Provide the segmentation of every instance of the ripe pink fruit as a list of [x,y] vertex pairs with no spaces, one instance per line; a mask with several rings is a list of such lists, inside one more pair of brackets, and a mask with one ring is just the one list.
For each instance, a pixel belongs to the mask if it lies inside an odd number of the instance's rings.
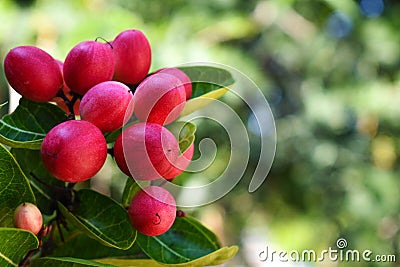
[[140,30],[125,30],[116,37],[112,43],[113,47],[115,64],[115,70],[113,79],[127,84],[136,84],[143,80],[148,73],[151,63],[151,50],[150,45],[145,35]]
[[42,143],[41,150],[41,155],[44,165],[49,172],[59,180],[72,183],[84,181],[90,178],[96,174],[104,164],[107,154],[107,146],[104,136],[98,128],[89,122],[75,120],[71,120],[59,124],[48,132]]
[[183,172],[189,165],[192,159],[194,151],[194,144],[192,144],[183,154],[179,155],[177,159],[168,171],[163,177],[170,181],[172,180]]
[[181,81],[173,75],[165,73],[156,73],[146,78],[136,89],[134,96],[135,107],[134,112],[137,118],[142,122],[146,121],[163,125],[168,124],[175,120],[183,110],[186,99],[186,93]]
[[177,140],[171,132],[162,126],[154,123],[137,123],[123,130],[122,134],[117,139],[114,146],[114,156],[117,164],[124,173],[138,180],[152,180],[163,177],[167,171],[171,168],[173,162],[175,162],[179,154],[179,148]]
[[190,99],[192,95],[192,84],[190,78],[184,72],[177,68],[164,68],[159,70],[155,73],[167,73],[176,77],[180,80],[182,84],[185,88],[186,96],[186,100]]
[[80,112],[82,119],[91,122],[103,132],[110,132],[122,127],[127,120],[132,116],[133,110],[133,102],[132,100],[133,96],[130,92],[130,88],[122,83],[114,81],[107,81],[96,85],[89,90],[82,99],[80,106]]
[[174,198],[168,191],[161,187],[155,186],[150,186],[138,192],[132,199],[128,211],[131,223],[138,232],[148,236],[158,236],[168,231],[174,223],[176,216],[176,204]]
[[123,134],[119,135],[114,144],[113,151],[113,155],[118,167],[122,172],[128,176],[133,177],[133,176],[130,171],[125,158],[124,150],[122,142],[122,135]]
[[4,62],[4,69],[6,77],[11,87],[24,97],[32,101],[39,102],[46,102],[51,100],[57,93],[57,92],[63,83],[62,76],[58,66],[54,58],[44,51],[34,46],[20,46],[12,49],[6,56]]
[[28,203],[23,203],[17,207],[14,213],[14,226],[17,228],[23,229],[31,232],[35,235],[37,235],[41,229],[42,228],[43,220],[42,215],[39,209],[34,204]]
[[109,43],[107,44],[95,41],[85,41],[76,45],[68,54],[65,60],[63,68],[64,79],[66,83],[72,91],[78,94],[83,95],[93,86],[101,82],[111,80],[114,72],[114,60],[113,51]]

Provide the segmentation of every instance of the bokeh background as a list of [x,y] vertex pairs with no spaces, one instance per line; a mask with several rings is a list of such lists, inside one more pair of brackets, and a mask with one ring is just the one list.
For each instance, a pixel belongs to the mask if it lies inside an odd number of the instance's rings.
[[[120,31],[130,28],[140,29],[148,36],[153,52],[152,70],[194,61],[210,61],[229,65],[243,72],[257,84],[269,102],[275,119],[277,132],[277,149],[274,163],[267,179],[257,191],[250,194],[247,189],[257,158],[259,144],[256,137],[251,145],[251,159],[245,176],[231,193],[213,204],[188,211],[214,230],[225,245],[239,244],[239,254],[224,266],[400,266],[399,263],[347,262],[265,263],[259,261],[259,253],[267,248],[284,251],[311,249],[318,251],[331,247],[335,250],[337,238],[346,238],[349,249],[371,250],[374,254],[393,254],[400,259],[400,167],[398,158],[400,153],[400,3],[395,0],[245,0],[169,0],[134,1],[114,0],[0,0],[0,58],[1,62],[10,49],[19,45],[37,45],[62,61],[73,46],[79,42],[100,36],[111,41]],[[217,126],[205,123],[199,126],[198,139],[214,136],[219,153],[214,163],[203,175],[205,177],[220,173],[225,166],[229,143]],[[118,198],[126,177],[113,167],[105,167],[91,183],[92,187]],[[225,96],[224,101],[235,107],[249,127],[249,136],[257,137],[257,131],[251,130],[254,121],[246,106]],[[1,65],[0,84],[0,104],[8,100],[9,93]],[[178,180],[183,184],[191,181],[191,175],[184,175]],[[6,107],[0,110],[2,116],[8,112]]]

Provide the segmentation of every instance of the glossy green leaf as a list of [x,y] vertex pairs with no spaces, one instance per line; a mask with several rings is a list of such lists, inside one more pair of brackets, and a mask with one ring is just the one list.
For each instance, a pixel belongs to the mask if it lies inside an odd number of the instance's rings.
[[146,236],[138,233],[137,241],[142,250],[151,258],[162,263],[171,264],[186,263],[200,258],[216,251],[221,248],[218,240],[214,233],[209,230],[198,221],[190,217],[177,217],[173,225],[169,231],[162,235],[158,236]]
[[132,177],[128,177],[123,191],[122,200],[122,206],[124,207],[128,207],[133,197],[141,188]]
[[42,257],[44,258],[39,258],[34,260],[31,265],[31,267],[44,267],[42,266],[51,267],[116,267],[113,265],[105,264],[93,261],[68,257]]
[[186,73],[189,77],[192,83],[192,95],[191,99],[199,97],[217,90],[222,88],[226,88],[234,83],[234,80],[230,72],[224,69],[211,66],[186,66],[184,67],[179,67],[179,69]]
[[192,97],[186,102],[185,107],[181,114],[181,117],[185,116],[192,113],[197,110],[201,109],[213,102],[216,99],[220,98],[228,91],[230,86],[234,84],[234,80],[230,72],[224,69],[210,66],[190,66],[186,67],[178,67],[189,76],[192,82]]
[[[21,168],[30,182],[31,187],[36,197],[36,202],[42,213],[49,215],[53,214],[54,210],[56,207],[56,203],[53,201],[56,197],[58,195],[54,189],[50,188],[46,185],[54,186],[62,189],[65,185],[65,183],[59,180],[54,177],[47,171],[42,162],[39,150],[34,150],[18,148],[14,148],[10,150],[18,162]],[[31,173],[40,179],[39,181],[33,177]]]
[[174,135],[179,141],[180,152],[183,153],[193,144],[195,137],[195,133],[197,128],[196,125],[190,122],[183,122],[179,121],[171,124],[166,127],[174,134]]
[[56,125],[66,120],[67,118],[64,112],[58,106],[48,103],[40,103],[32,102],[26,99],[22,98],[16,110],[11,114],[5,115],[0,121],[0,142],[12,147],[21,148],[40,149],[40,145],[47,132]]
[[18,266],[28,252],[37,248],[39,244],[37,237],[30,232],[24,230],[12,228],[0,228],[0,266],[5,267],[14,266],[12,267]]
[[[70,229],[69,233],[64,238],[64,242],[57,239],[57,247],[52,251],[51,255],[57,257],[71,257],[85,259],[95,259],[113,257],[145,258],[149,258],[142,251],[136,243],[127,250],[123,250],[103,245],[103,244],[90,237],[83,232],[75,228],[76,229]],[[73,224],[68,227],[73,228]]]
[[18,205],[24,202],[36,203],[35,197],[29,184],[29,181],[26,177],[18,164],[14,158],[8,150],[4,146],[0,144],[0,227],[13,227],[13,221],[14,211]]
[[184,263],[176,264],[160,264],[154,260],[148,259],[121,259],[109,258],[97,260],[96,261],[101,263],[114,265],[122,267],[122,266],[153,267],[198,267],[219,265],[222,264],[235,256],[238,251],[238,246],[232,246],[230,247],[224,247],[202,257],[195,260]]
[[65,217],[79,229],[98,241],[107,246],[114,247],[120,249],[129,249],[133,244],[136,237],[136,232],[129,222],[128,212],[118,203],[114,200],[93,190],[87,189],[82,189],[77,191],[75,196],[77,204],[71,212],[59,202],[58,205],[60,210]]

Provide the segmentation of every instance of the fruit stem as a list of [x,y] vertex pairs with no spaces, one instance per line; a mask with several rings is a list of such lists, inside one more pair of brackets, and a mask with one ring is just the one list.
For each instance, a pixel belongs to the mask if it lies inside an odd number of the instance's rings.
[[57,96],[63,99],[63,100],[67,106],[70,113],[69,115],[68,113],[68,119],[72,120],[73,119],[75,118],[74,109],[73,107],[75,103],[79,97],[75,93],[73,96],[71,100],[69,100],[67,96],[66,96],[61,88],[57,93],[56,97]]
[[30,175],[37,181],[48,188],[56,192],[65,191],[65,188],[60,186],[51,185],[45,182],[34,174],[33,172],[30,172]]
[[57,227],[60,237],[60,238],[63,244],[65,241],[64,236],[62,230],[60,223],[60,222],[57,218],[56,223]]
[[31,259],[35,254],[35,253],[40,251],[42,247],[43,244],[42,241],[43,236],[45,236],[44,233],[45,229],[43,226],[40,231],[37,235],[38,241],[39,241],[39,245],[38,248],[31,250],[27,253],[23,259],[19,264],[18,266],[21,267],[29,266],[29,262]]
[[36,176],[33,172],[30,172],[30,174],[33,178],[46,187],[53,191],[54,195],[54,205],[57,206],[57,201],[59,201],[64,205],[68,207],[69,207],[73,206],[74,200],[74,192],[73,188],[75,184],[76,183],[69,183],[67,187],[63,187],[59,186],[51,185],[45,182],[41,179]]
[[69,100],[64,93],[62,88],[60,88],[57,93],[56,96],[62,98],[65,102],[69,101]]
[[107,44],[112,48],[110,49],[114,49],[111,43],[111,42],[108,41],[102,37],[98,37],[94,40],[97,42],[99,38],[100,39],[106,42],[106,44]]
[[130,88],[129,92],[133,94],[135,93],[136,89],[137,88],[139,84],[130,84],[126,85]]
[[29,251],[24,258],[19,264],[18,266],[21,267],[23,267],[27,265],[30,259],[33,255],[38,249],[34,249],[34,250]]
[[75,185],[77,183],[69,183],[67,187],[68,189],[72,189]]
[[160,187],[164,187],[168,181],[166,180],[164,180],[161,182],[160,183],[158,186]]

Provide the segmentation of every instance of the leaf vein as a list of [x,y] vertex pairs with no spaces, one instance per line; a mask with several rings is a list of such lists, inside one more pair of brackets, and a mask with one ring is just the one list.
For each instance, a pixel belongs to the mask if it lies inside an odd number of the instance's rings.
[[[157,241],[161,246],[163,248],[166,250],[167,250],[173,254],[179,257],[183,258],[187,261],[190,261],[190,258],[188,258],[185,256],[180,254],[168,247],[169,246],[156,237],[153,237],[155,241]],[[161,250],[162,254],[163,254],[163,250]],[[165,257],[162,255],[163,259]]]
[[15,263],[10,259],[6,256],[0,252],[0,257],[2,258],[10,264],[14,266],[18,266],[19,265]]
[[7,123],[3,120],[0,121],[0,122],[4,125],[0,126],[0,129],[4,126],[21,133],[24,133],[36,136],[43,136],[44,138],[45,134],[34,132],[26,130],[19,128],[16,127],[11,125],[12,124]]

